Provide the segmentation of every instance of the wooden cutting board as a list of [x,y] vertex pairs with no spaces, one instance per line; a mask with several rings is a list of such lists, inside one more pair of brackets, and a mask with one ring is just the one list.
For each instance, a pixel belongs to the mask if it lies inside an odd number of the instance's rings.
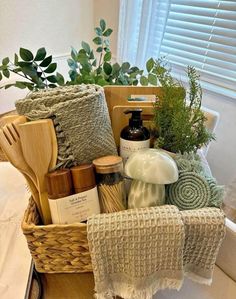
[[[151,95],[153,99],[160,94],[162,88],[158,87],[154,87],[150,86],[151,87],[133,86],[104,86],[104,90],[107,103],[110,116],[112,119],[113,111],[113,107],[116,106],[126,106],[139,107],[140,105],[145,106],[149,106],[150,108],[153,104],[153,101],[149,100]],[[146,99],[143,101],[129,101],[129,100],[133,95],[133,97],[137,96],[140,100],[141,97]]]

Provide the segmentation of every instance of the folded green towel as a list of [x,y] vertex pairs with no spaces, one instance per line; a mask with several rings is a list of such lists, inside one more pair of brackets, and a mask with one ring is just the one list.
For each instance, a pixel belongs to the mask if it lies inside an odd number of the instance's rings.
[[172,184],[166,186],[166,202],[169,204],[175,205],[181,210],[186,210],[202,208],[207,206],[214,207],[220,207],[223,200],[224,190],[224,186],[219,186],[214,178],[210,176],[205,172],[200,159],[197,155],[193,154],[185,154],[183,155],[177,155],[175,160],[179,170],[179,177],[178,181]]

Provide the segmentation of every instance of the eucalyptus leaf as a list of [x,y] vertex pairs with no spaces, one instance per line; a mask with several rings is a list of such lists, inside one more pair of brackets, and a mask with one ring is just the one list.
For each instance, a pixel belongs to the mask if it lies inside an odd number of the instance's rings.
[[61,86],[64,85],[65,81],[63,75],[58,72],[56,74],[57,83]]
[[22,67],[22,72],[26,75],[30,76],[33,81],[33,82],[37,83],[39,78],[37,75],[37,71],[34,69],[32,65],[28,66]]
[[128,62],[124,62],[121,67],[121,68],[124,73],[128,71],[130,67],[130,63]]
[[101,28],[97,27],[95,29],[96,34],[100,36],[102,36],[102,32]]
[[82,40],[82,45],[83,49],[87,52],[86,53],[90,54],[90,50],[91,52],[89,44],[83,41]]
[[3,65],[8,65],[9,61],[9,58],[7,57],[3,59],[2,62]]
[[104,42],[104,43],[109,49],[110,43],[109,39],[105,39]]
[[20,48],[19,54],[20,52],[20,57],[25,61],[32,61],[34,57],[31,51],[27,49],[23,48]]
[[112,69],[112,73],[114,74],[119,72],[121,68],[119,64],[118,63],[114,63],[116,64],[113,64]]
[[101,45],[102,43],[102,38],[100,37],[95,37],[93,40],[94,43],[98,45]]
[[112,68],[111,64],[110,64],[106,62],[104,62],[103,67],[103,69],[106,75],[110,75],[112,72]]
[[70,68],[74,69],[75,70],[78,66],[78,65],[73,59],[69,58],[67,61],[68,64]]
[[71,55],[72,59],[76,61],[77,60],[77,56],[78,54],[75,48],[71,47]]
[[86,56],[86,51],[84,49],[80,49],[78,53],[81,54],[85,54]]
[[16,81],[15,83],[15,87],[22,89],[25,89],[26,87],[26,86],[25,82],[20,81]]
[[47,57],[39,64],[39,66],[44,67],[45,67],[49,66],[52,61],[52,55],[51,55]]
[[103,32],[106,28],[106,23],[104,19],[101,19],[100,22],[100,26]]
[[46,50],[43,46],[42,48],[38,49],[36,55],[34,59],[36,61],[42,61],[46,56]]
[[107,36],[106,37],[110,36],[113,31],[112,29],[108,28],[103,34],[103,36]]
[[79,54],[77,58],[78,62],[81,64],[83,64],[88,63],[88,59],[89,60],[86,54]]
[[102,47],[98,47],[96,50],[96,52],[100,53],[104,50],[103,49]]
[[5,77],[8,78],[10,77],[10,73],[8,69],[4,69],[2,72]]
[[155,61],[154,62],[153,58],[150,58],[146,63],[146,68],[149,73],[152,69],[153,69]]
[[19,65],[22,69],[22,67],[27,67],[32,66],[32,62],[28,62],[20,61],[18,63],[18,67]]
[[55,75],[51,75],[51,76],[46,77],[47,80],[52,83],[56,83],[57,81],[57,79]]
[[106,61],[106,62],[111,60],[111,52],[107,52],[104,56],[104,61]]
[[141,76],[140,81],[141,85],[143,86],[147,86],[148,84],[148,80],[145,76]]
[[52,73],[56,70],[57,66],[57,63],[52,63],[43,71],[46,73]]
[[78,75],[79,74],[75,71],[77,70],[70,70],[69,73],[69,75],[72,81],[75,81]]
[[156,75],[152,74],[148,74],[148,80],[150,84],[156,86],[157,84],[157,79]]
[[0,71],[0,81],[1,81],[3,77]]

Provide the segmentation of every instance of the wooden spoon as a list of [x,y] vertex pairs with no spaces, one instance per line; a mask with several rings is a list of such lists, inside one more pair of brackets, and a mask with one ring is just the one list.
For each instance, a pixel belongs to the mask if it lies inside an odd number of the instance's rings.
[[26,122],[26,118],[23,116],[17,116],[12,123],[9,123],[3,127],[0,131],[0,145],[9,162],[22,173],[26,180],[28,184],[37,207],[41,217],[42,217],[42,214],[40,206],[39,197],[38,191],[36,187],[37,182],[36,177],[32,170],[26,162],[23,155],[21,145],[20,139],[18,131],[18,126]]
[[52,158],[53,147],[52,146],[52,135],[48,120],[40,120],[26,123],[19,126],[19,130],[23,153],[26,161],[30,166],[35,174],[37,179],[37,184],[39,192],[40,198],[41,207],[43,218],[44,225],[51,223],[51,217],[47,193],[46,191],[45,176],[49,171]]

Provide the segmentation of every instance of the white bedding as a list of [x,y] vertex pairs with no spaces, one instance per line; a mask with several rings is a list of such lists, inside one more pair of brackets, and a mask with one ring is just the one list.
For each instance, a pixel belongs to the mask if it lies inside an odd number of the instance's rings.
[[27,190],[23,176],[8,162],[1,162],[0,165],[0,299],[22,299],[24,298],[27,285],[31,262],[31,257],[27,245],[26,240],[21,230],[21,221],[29,198],[29,194]]

